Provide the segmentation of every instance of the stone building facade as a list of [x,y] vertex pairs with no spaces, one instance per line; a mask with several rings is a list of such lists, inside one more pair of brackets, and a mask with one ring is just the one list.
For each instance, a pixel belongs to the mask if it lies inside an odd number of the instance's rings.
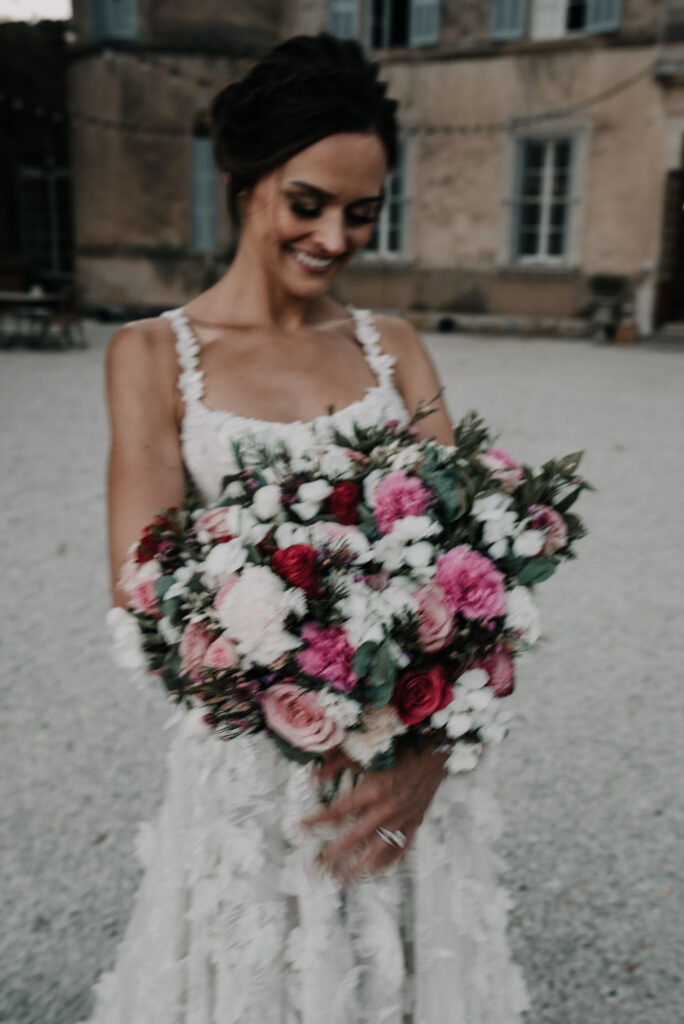
[[231,241],[219,177],[211,166],[204,119],[211,95],[275,42],[294,33],[328,30],[358,37],[381,63],[392,95],[399,99],[403,142],[401,165],[388,185],[388,202],[369,250],[359,255],[335,283],[341,299],[376,308],[433,313],[519,314],[534,317],[588,317],[601,295],[619,294],[633,303],[643,332],[656,322],[683,318],[684,230],[684,11],[671,0],[324,0],[194,0],[76,0],[69,78],[73,152],[77,272],[92,305],[152,309],[181,303],[228,265]]

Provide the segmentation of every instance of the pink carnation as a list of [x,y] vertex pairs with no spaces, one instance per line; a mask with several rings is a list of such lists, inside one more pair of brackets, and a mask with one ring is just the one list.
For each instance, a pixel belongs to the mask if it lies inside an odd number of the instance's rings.
[[522,480],[523,476],[522,466],[515,460],[503,448],[492,448],[480,456],[480,461],[489,469],[491,474],[500,482],[502,489],[508,492],[515,490]]
[[307,641],[308,647],[297,653],[296,657],[302,671],[314,677],[328,682],[334,689],[346,692],[351,691],[359,681],[352,667],[354,651],[343,628],[339,627],[320,628],[314,623],[306,623],[302,629],[302,638]]
[[454,612],[458,612],[467,618],[485,620],[505,614],[505,599],[504,576],[489,559],[466,545],[460,545],[439,556],[434,579],[444,590],[449,608]]
[[544,546],[541,550],[542,556],[548,556],[563,548],[567,542],[567,528],[563,517],[551,507],[543,505],[537,505],[529,507],[533,517],[529,525],[533,529],[542,530],[545,536]]
[[408,516],[419,516],[424,514],[430,503],[430,493],[416,476],[409,476],[404,470],[394,470],[387,474],[377,487],[373,496],[374,511],[379,530],[383,534],[390,533],[396,521]]

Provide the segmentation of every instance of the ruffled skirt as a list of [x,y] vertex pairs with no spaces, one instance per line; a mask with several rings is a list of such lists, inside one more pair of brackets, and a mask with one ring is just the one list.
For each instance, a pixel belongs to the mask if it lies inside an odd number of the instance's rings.
[[485,757],[473,774],[447,778],[442,784],[404,861],[384,876],[354,884],[342,895],[328,875],[317,875],[311,866],[322,841],[300,831],[298,821],[317,804],[317,796],[309,768],[286,761],[263,735],[222,742],[203,724],[199,711],[174,715],[165,796],[156,822],[141,827],[136,845],[145,870],[132,915],[119,948],[114,970],[101,976],[95,987],[95,1010],[88,1024],[517,1024],[529,1003],[520,970],[512,963],[505,934],[510,897],[496,882],[500,865],[491,847],[502,826],[489,784],[492,767]]

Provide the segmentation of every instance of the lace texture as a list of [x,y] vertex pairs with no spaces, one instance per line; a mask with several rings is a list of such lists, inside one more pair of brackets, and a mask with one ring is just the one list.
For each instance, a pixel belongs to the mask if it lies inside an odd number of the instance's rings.
[[[130,921],[119,947],[114,970],[103,975],[95,987],[95,1011],[88,1024],[517,1024],[529,1003],[520,970],[511,960],[505,933],[510,896],[497,885],[498,860],[491,848],[502,824],[491,790],[496,767],[489,752],[471,774],[445,778],[404,861],[382,877],[356,883],[342,896],[328,875],[318,875],[313,866],[323,838],[299,830],[298,821],[318,803],[309,768],[287,761],[263,734],[221,742],[205,724],[199,710],[174,712],[166,727],[173,730],[164,798],[156,821],[139,826],[136,847],[145,870]],[[379,380],[357,404],[308,423],[267,423],[209,410],[202,405],[203,383],[198,361],[199,347],[179,310],[167,314],[176,332],[185,410],[183,449],[189,470],[208,501],[216,495],[231,459],[230,440],[249,429],[300,445],[322,437],[332,423],[375,422],[380,416],[407,420],[408,413],[392,382],[393,359],[381,351],[371,315],[355,310],[359,339]]]

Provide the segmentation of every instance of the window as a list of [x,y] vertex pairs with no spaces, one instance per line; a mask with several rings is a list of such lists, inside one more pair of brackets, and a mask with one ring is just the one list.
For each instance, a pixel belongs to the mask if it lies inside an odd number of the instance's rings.
[[71,223],[71,178],[66,168],[52,166],[36,167],[24,166],[19,168],[19,221],[22,256],[30,268],[44,276],[60,277],[68,274],[73,268],[72,252],[73,246]]
[[521,38],[525,32],[526,9],[526,0],[493,0],[491,11],[491,37],[496,40],[508,40]]
[[327,9],[327,28],[330,33],[341,39],[358,37],[358,0],[328,0]]
[[217,245],[218,206],[218,179],[216,165],[214,160],[212,139],[204,127],[196,129],[192,142],[192,244],[194,249],[201,251],[214,251]]
[[397,164],[393,171],[389,174],[385,183],[385,201],[371,237],[363,252],[380,257],[396,258],[406,255],[407,245],[407,208],[409,203],[408,192],[407,157],[407,144],[403,139],[400,143]]
[[515,261],[524,261],[567,263],[569,258],[570,219],[573,196],[573,138],[558,138],[549,139],[531,138],[516,140],[516,166],[512,224],[512,256]]
[[117,38],[126,39],[135,38],[138,33],[138,13],[137,0],[91,0],[90,9],[92,34],[99,38]]
[[366,43],[373,48],[432,45],[439,40],[440,0],[327,0],[327,26],[329,31],[340,38],[358,37],[362,11],[364,18]]
[[[576,33],[596,33],[614,31],[619,28],[620,18],[621,0],[533,0],[533,7],[531,33],[533,39],[553,39]],[[503,0],[494,0],[499,3]]]

